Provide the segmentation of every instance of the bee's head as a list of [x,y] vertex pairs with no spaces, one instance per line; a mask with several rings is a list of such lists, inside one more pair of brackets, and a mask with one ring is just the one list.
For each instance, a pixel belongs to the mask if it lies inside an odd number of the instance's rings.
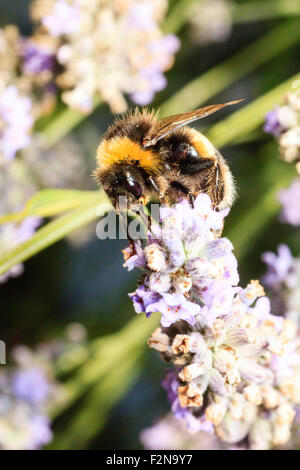
[[103,140],[99,146],[97,152],[97,159],[98,167],[95,172],[95,176],[97,180],[101,185],[117,210],[120,208],[118,199],[122,196],[127,198],[127,205],[131,207],[146,203],[152,190],[150,181],[152,176],[156,175],[159,172],[161,163],[159,154],[150,149],[146,149],[139,143],[126,136],[119,136]]
[[125,208],[137,209],[140,204],[145,204],[147,197],[147,193],[149,193],[143,169],[138,166],[130,165],[116,164],[99,176],[99,181],[114,207],[117,211],[127,209]]

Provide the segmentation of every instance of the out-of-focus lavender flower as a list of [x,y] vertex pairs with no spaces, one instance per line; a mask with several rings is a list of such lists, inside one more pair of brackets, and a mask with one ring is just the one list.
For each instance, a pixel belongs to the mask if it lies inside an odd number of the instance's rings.
[[151,30],[155,28],[154,11],[154,4],[150,1],[145,1],[140,3],[134,3],[130,8],[128,14],[128,21],[129,27],[139,30],[144,31]]
[[[138,289],[131,297],[137,312],[151,313],[157,311],[161,313],[161,324],[149,338],[149,346],[159,351],[163,358],[174,364],[176,369],[168,374],[164,383],[175,418],[184,420],[189,432],[215,432],[221,440],[231,445],[247,438],[250,447],[263,449],[285,444],[290,437],[291,427],[295,413],[294,408],[300,401],[300,391],[298,386],[297,368],[300,361],[298,329],[294,319],[275,316],[271,313],[270,302],[258,281],[251,281],[244,289],[237,285],[239,281],[237,262],[232,252],[233,248],[229,240],[218,237],[228,210],[218,212],[213,210],[211,202],[207,195],[199,194],[192,208],[185,200],[171,207],[161,207],[159,229],[152,230],[158,235],[156,240],[151,233],[139,255],[139,259],[143,259],[142,275]],[[285,248],[280,247],[280,261],[268,254],[266,258],[272,267],[273,280],[281,280],[290,269],[291,256]],[[158,296],[158,300],[150,301],[153,295]],[[288,375],[281,373],[285,366]],[[130,252],[126,251],[126,265]]]
[[180,42],[176,35],[169,34],[161,39],[149,44],[149,53],[152,57],[152,60],[148,66],[141,69],[139,73],[140,74],[141,82],[144,83],[145,90],[137,91],[131,94],[130,97],[135,103],[143,106],[148,104],[153,100],[155,93],[162,90],[166,87],[167,81],[163,73],[163,71],[169,68],[172,63],[174,54],[177,52],[180,47]]
[[24,61],[23,64],[23,68],[24,72],[32,75],[41,73],[47,71],[52,71],[55,63],[55,56],[51,50],[49,50],[45,47],[39,46],[32,41],[29,40],[24,43],[23,50],[23,57]]
[[63,385],[59,383],[53,378],[58,366],[61,371],[72,368],[74,357],[76,361],[83,354],[86,358],[86,331],[82,325],[73,323],[69,325],[63,335],[41,344],[33,350],[23,345],[16,346],[12,352],[13,364],[6,366],[0,373],[0,450],[38,450],[52,441],[51,421],[48,415],[50,406],[55,407],[65,396],[65,391]]
[[[0,105],[0,165],[3,159],[11,160],[17,151],[26,147],[29,142],[29,136],[33,121],[51,112],[55,104],[54,81],[55,68],[54,62],[57,46],[56,40],[47,33],[36,31],[28,38],[22,37],[17,27],[9,25],[0,30],[0,75],[1,79],[0,96],[0,101],[4,100],[4,117]],[[1,142],[4,138],[4,146]]]
[[298,324],[300,324],[300,258],[294,258],[288,246],[281,244],[278,248],[278,254],[268,252],[262,255],[263,261],[267,264],[268,270],[262,280],[270,290],[270,295],[272,303],[272,309],[278,314],[292,319]]
[[78,5],[74,1],[74,5],[71,4],[63,0],[59,0],[54,3],[52,12],[48,14],[43,18],[42,23],[49,31],[51,35],[56,37],[58,36],[76,33],[80,27],[80,10]]
[[217,43],[225,41],[229,38],[232,28],[232,16],[231,5],[228,0],[203,0],[200,2],[194,2],[189,9],[189,20],[191,28],[190,35],[193,41],[198,42],[204,45],[212,43]]
[[146,450],[209,450],[218,450],[225,449],[224,443],[215,436],[213,436],[205,432],[187,433],[184,423],[182,421],[176,420],[171,414],[164,417],[158,421],[152,426],[143,430],[140,436],[140,440]]
[[[49,419],[45,416],[34,410],[28,403],[16,401],[12,398],[8,398],[0,413],[0,450],[35,450],[39,449],[50,442],[52,439],[52,433],[50,427]],[[1,393],[1,398],[3,401],[4,397]]]
[[281,221],[288,223],[294,226],[300,226],[300,177],[298,177],[293,181],[292,181],[291,185],[288,189],[282,190],[278,193],[278,199],[282,206],[282,211],[280,215]]
[[264,124],[263,130],[267,133],[274,135],[275,137],[279,137],[281,134],[285,129],[281,124],[278,119],[278,117],[277,108],[273,110],[268,112],[265,118],[265,126]]
[[38,450],[52,441],[53,435],[50,426],[50,419],[46,416],[40,415],[36,415],[32,417],[31,425],[32,423],[32,439],[30,447],[33,450]]
[[63,69],[55,82],[63,89],[62,99],[69,105],[87,113],[92,110],[95,96],[98,92],[103,100],[108,102],[113,112],[123,112],[127,106],[124,95],[129,95],[134,102],[145,105],[152,101],[156,92],[166,87],[166,80],[163,73],[171,67],[174,61],[174,55],[179,47],[179,39],[172,34],[164,36],[159,25],[166,15],[167,4],[166,0],[147,0],[143,1],[131,0],[124,2],[103,2],[99,0],[91,0],[87,3],[73,0],[49,0],[46,7],[43,0],[34,0],[31,11],[34,21],[42,24],[46,30],[45,35],[57,40],[56,49],[56,59]]
[[295,163],[297,171],[300,175],[300,93],[296,91],[295,92],[287,93],[284,98],[284,102],[282,106],[278,106],[267,114],[264,129],[265,132],[272,134],[278,140],[280,153],[281,158],[287,162],[291,163]]
[[286,281],[288,275],[292,268],[293,264],[293,257],[291,251],[287,245],[281,244],[278,248],[278,255],[272,252],[267,252],[262,255],[262,260],[266,263],[268,267],[268,273],[264,276],[263,281],[265,285],[270,287],[274,287]]
[[44,370],[35,366],[27,369],[11,367],[2,374],[0,378],[0,400],[2,404],[0,408],[0,449],[5,450],[34,450],[39,449],[50,442],[52,438],[52,433],[50,427],[50,421],[46,413],[46,407],[54,386]]
[[29,98],[21,96],[18,90],[15,86],[12,85],[4,88],[0,93],[0,122],[4,123],[0,127],[0,158],[2,153],[5,159],[9,160],[13,159],[17,151],[27,146],[30,141],[29,133],[33,123],[33,118],[31,114],[31,102]]
[[52,388],[48,378],[46,376],[41,370],[33,368],[28,370],[19,370],[13,374],[12,379],[12,390],[14,395],[19,399],[27,401],[32,404],[37,405],[45,402],[49,396]]

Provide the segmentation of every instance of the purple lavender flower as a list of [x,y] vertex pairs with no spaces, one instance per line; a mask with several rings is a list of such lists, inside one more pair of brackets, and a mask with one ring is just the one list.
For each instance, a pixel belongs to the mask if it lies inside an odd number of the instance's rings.
[[[50,427],[50,421],[46,414],[46,407],[49,403],[50,393],[53,388],[44,372],[36,366],[33,366],[29,369],[17,368],[11,369],[10,367],[1,374],[0,387],[1,398],[0,415],[0,448],[3,450],[34,450],[39,449],[50,442],[52,438],[52,433]],[[25,360],[26,363],[28,358],[32,365],[32,358],[29,352],[29,356]],[[24,354],[21,359],[24,360]]]
[[270,301],[268,297],[265,296],[258,299],[254,307],[250,309],[251,313],[252,314],[257,317],[257,318],[259,322],[267,322],[270,324],[274,324],[275,327],[278,332],[281,332],[283,327],[284,319],[283,317],[277,316],[271,314],[271,305]]
[[0,96],[0,119],[3,120],[4,125],[0,132],[0,149],[8,160],[13,159],[17,151],[27,146],[30,141],[29,132],[33,124],[33,118],[31,114],[31,102],[29,98],[20,96],[18,89],[14,86],[8,86]]
[[[187,434],[186,427],[182,421],[177,420],[171,415],[167,415],[156,422],[150,427],[143,430],[140,436],[140,439],[145,449],[150,450],[180,450],[184,449],[197,450],[218,450],[223,447],[221,442],[215,436],[211,436],[208,432],[196,432]],[[198,418],[199,420],[204,418]]]
[[48,51],[47,49],[40,46],[31,41],[24,41],[23,54],[24,61],[23,66],[24,72],[33,75],[49,70],[52,71],[54,67],[55,61],[55,57],[54,53]]
[[[144,253],[146,261],[140,287],[132,296],[136,311],[150,313],[157,311],[161,313],[161,325],[150,337],[148,345],[157,350],[177,368],[168,374],[164,384],[176,419],[183,419],[191,432],[202,430],[215,431],[223,441],[233,444],[248,436],[251,448],[266,448],[287,443],[295,412],[293,408],[299,399],[297,368],[300,357],[298,348],[297,325],[292,318],[287,319],[271,314],[270,302],[258,281],[251,281],[244,289],[237,285],[239,281],[237,262],[232,252],[233,247],[229,240],[218,237],[228,210],[221,212],[214,211],[207,195],[201,195],[196,199],[194,209],[184,200],[172,207],[162,207],[160,211],[159,238],[145,241]],[[296,276],[290,274],[291,254],[285,247],[280,247],[280,258],[270,254],[264,255],[272,268],[272,282],[278,282],[287,275],[286,282],[297,284]],[[297,310],[298,300],[294,297],[290,310]],[[264,442],[260,444],[260,426],[262,422]],[[287,365],[288,373],[286,377],[282,374],[283,364]],[[151,303],[152,294],[158,295],[158,299]],[[280,359],[283,354],[288,354],[284,361]],[[142,294],[136,296],[140,289]]]
[[262,255],[262,260],[266,263],[268,267],[268,271],[263,278],[263,282],[269,287],[275,287],[281,283],[284,282],[293,264],[293,257],[289,248],[287,245],[281,244],[278,248],[278,255],[271,252],[267,252]]
[[285,129],[281,124],[278,118],[278,113],[277,115],[278,107],[268,112],[265,118],[266,120],[263,129],[265,132],[271,134],[276,137],[279,137],[281,134]]
[[152,102],[154,98],[156,92],[163,90],[167,84],[167,80],[161,71],[157,70],[154,68],[149,67],[149,68],[141,70],[140,75],[140,80],[145,81],[149,84],[149,89],[142,91],[136,91],[130,95],[131,99],[137,104],[141,106],[144,106]]
[[167,229],[170,226],[171,230],[176,229],[181,236],[191,236],[200,235],[205,238],[205,241],[209,241],[213,239],[208,230],[218,230],[222,229],[225,217],[228,215],[229,209],[225,209],[221,211],[213,211],[211,200],[207,194],[199,194],[194,203],[194,208],[192,208],[188,201],[184,200],[172,207],[162,207],[160,211],[160,216],[162,221],[171,220],[171,225],[167,225]]
[[152,102],[154,98],[155,94],[156,93],[152,90],[151,89],[143,91],[138,91],[130,94],[130,99],[135,103],[138,105],[143,106],[145,106]]
[[50,421],[48,417],[41,415],[34,415],[31,420],[31,431],[32,435],[31,437],[31,441],[27,448],[29,450],[36,450],[41,448],[45,445],[51,442],[53,436],[52,432],[50,428]]
[[128,19],[129,27],[135,29],[143,31],[147,31],[155,28],[156,24],[153,18],[154,10],[153,3],[146,1],[140,3],[136,3],[132,5],[128,13]]
[[37,369],[32,369],[26,370],[19,370],[13,375],[12,380],[12,390],[15,396],[19,399],[27,401],[34,405],[43,404],[49,397],[52,387],[49,381],[45,375],[41,370]]
[[77,32],[79,28],[80,24],[80,10],[78,5],[71,5],[63,0],[57,0],[54,5],[52,12],[44,17],[42,22],[44,26],[48,29],[51,35],[55,37],[60,36],[66,34],[72,34]]
[[124,263],[123,266],[125,267],[130,271],[137,267],[138,268],[144,268],[146,265],[146,258],[144,253],[142,249],[140,241],[136,241],[133,246],[131,245],[123,250],[124,259]]
[[165,328],[176,322],[180,320],[184,320],[193,326],[195,323],[195,316],[200,312],[200,306],[192,302],[186,300],[186,297],[182,294],[178,294],[162,293],[162,298],[156,302],[148,305],[146,309],[147,313],[159,312],[162,314],[161,323]]
[[300,177],[297,177],[291,184],[290,188],[280,191],[278,195],[278,201],[282,204],[283,208],[280,217],[281,221],[288,223],[294,226],[300,226]]
[[[176,35],[169,34],[160,39],[154,41],[148,44],[149,54],[153,58],[147,66],[145,66],[139,70],[139,75],[142,82],[147,84],[146,85],[145,89],[136,91],[130,94],[130,98],[137,104],[142,105],[147,105],[153,100],[155,93],[164,89],[168,83],[163,73],[163,72],[169,68],[172,63],[174,54],[177,52],[180,46],[180,42]],[[142,20],[141,24],[136,22],[138,30],[142,25],[143,29],[150,27],[150,21],[148,17],[147,21]],[[145,4],[141,4],[138,9],[140,9],[145,8]]]
[[166,372],[166,376],[162,384],[163,388],[166,390],[167,394],[168,401],[170,402],[173,414],[175,418],[180,420],[184,420],[188,429],[193,433],[203,431],[213,435],[213,424],[206,420],[205,416],[197,418],[186,408],[181,406],[179,401],[178,394],[178,390],[179,384],[177,375],[174,371],[170,370]]
[[159,70],[163,71],[169,67],[174,54],[179,50],[180,46],[180,40],[175,34],[169,34],[149,44],[149,49],[151,53],[156,54],[156,60],[155,67]]
[[204,304],[200,311],[201,316],[200,318],[201,324],[212,325],[217,318],[223,317],[231,313],[234,296],[239,292],[239,288],[228,285],[228,283],[224,281],[210,281],[205,284],[200,292],[201,294],[201,298]]
[[297,349],[299,345],[297,341],[292,341],[286,345],[283,353],[281,356],[275,355],[272,358],[270,366],[272,370],[273,370],[275,374],[276,382],[279,384],[283,382],[286,379],[292,378],[294,374],[294,367],[299,366],[300,362],[300,358]]
[[139,286],[135,292],[129,294],[129,298],[133,301],[134,308],[137,314],[138,313],[145,313],[148,318],[152,313],[156,311],[157,310],[150,310],[148,309],[149,305],[150,305],[156,302],[160,297],[158,294],[153,292],[149,290],[144,286]]
[[17,228],[18,234],[18,244],[22,243],[26,241],[31,238],[35,231],[40,225],[41,223],[41,219],[33,216],[28,216],[23,220]]

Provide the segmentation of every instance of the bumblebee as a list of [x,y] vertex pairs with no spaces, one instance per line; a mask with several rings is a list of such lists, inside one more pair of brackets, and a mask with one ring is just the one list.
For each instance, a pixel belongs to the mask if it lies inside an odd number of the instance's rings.
[[116,120],[107,130],[97,150],[97,168],[94,173],[95,178],[102,187],[118,213],[121,209],[119,204],[120,196],[126,196],[129,208],[137,211],[141,204],[145,205],[152,201],[161,202],[170,205],[182,198],[189,198],[192,204],[195,197],[200,193],[205,193],[209,195],[215,208],[222,209],[232,205],[235,194],[233,179],[227,164],[221,154],[203,134],[187,126],[193,122],[203,118],[227,106],[238,103],[243,100],[238,100],[222,104],[212,105],[189,112],[172,116],[159,120],[157,114],[146,110],[134,112]]

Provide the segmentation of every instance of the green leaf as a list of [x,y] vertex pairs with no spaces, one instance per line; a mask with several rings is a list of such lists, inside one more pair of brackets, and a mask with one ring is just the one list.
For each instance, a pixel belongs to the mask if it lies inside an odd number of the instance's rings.
[[79,206],[95,199],[95,197],[99,197],[99,193],[97,190],[97,196],[95,191],[83,191],[64,189],[45,189],[35,194],[32,198],[28,200],[23,210],[17,213],[7,214],[3,216],[0,216],[0,225],[9,222],[19,222],[27,216],[48,217],[53,216],[66,211],[71,210]]
[[15,265],[21,263],[57,241],[63,238],[73,231],[89,223],[105,213],[111,206],[103,192],[95,192],[93,199],[68,213],[52,221],[40,229],[27,241],[0,256],[0,275],[4,274]]
[[197,1],[198,4],[204,0],[178,0],[174,6],[170,10],[164,22],[163,27],[164,32],[169,33],[178,33],[190,15],[190,9],[189,7]]

